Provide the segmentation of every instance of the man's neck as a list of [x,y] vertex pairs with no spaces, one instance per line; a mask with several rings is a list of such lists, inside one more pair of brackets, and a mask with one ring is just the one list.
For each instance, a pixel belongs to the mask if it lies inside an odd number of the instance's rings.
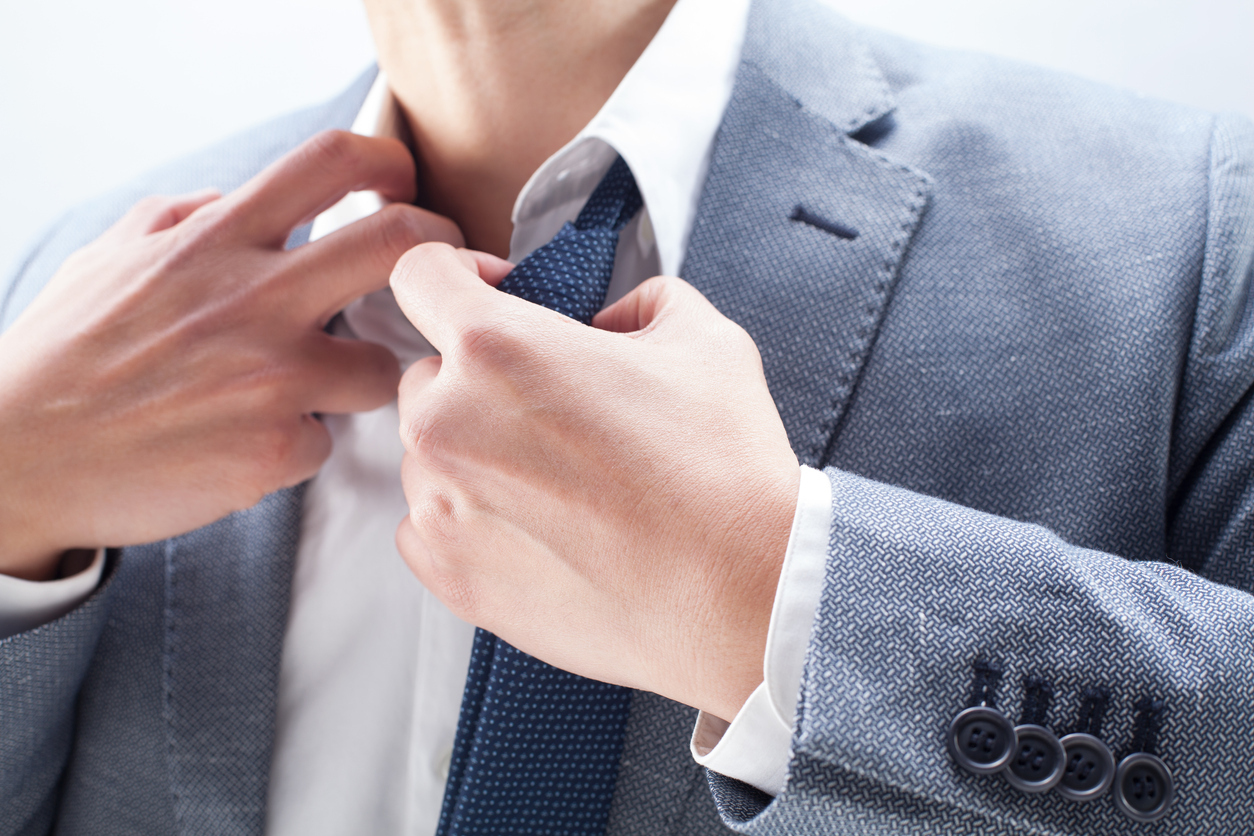
[[531,174],[595,115],[657,32],[675,0],[365,0],[382,67],[406,117],[418,159],[423,204],[460,224],[469,247],[508,256],[513,201]]

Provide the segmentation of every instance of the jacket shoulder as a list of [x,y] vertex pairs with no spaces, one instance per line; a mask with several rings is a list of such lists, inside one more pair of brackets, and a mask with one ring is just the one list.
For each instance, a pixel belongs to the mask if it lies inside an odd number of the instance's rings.
[[332,101],[273,119],[215,145],[153,170],[118,188],[71,210],[55,223],[18,263],[17,269],[0,284],[0,331],[7,328],[41,289],[68,256],[99,236],[138,200],[151,194],[180,194],[213,187],[227,193],[237,188],[259,171],[320,130],[348,127],[353,121],[377,72],[372,67]]
[[1163,100],[1059,70],[988,54],[931,46],[866,26],[858,29],[894,97],[903,118],[918,118],[937,128],[962,123],[983,126],[1026,149],[1052,145],[1098,153],[1098,161],[1132,157],[1143,162],[1196,161],[1208,153],[1217,115],[1205,110]]

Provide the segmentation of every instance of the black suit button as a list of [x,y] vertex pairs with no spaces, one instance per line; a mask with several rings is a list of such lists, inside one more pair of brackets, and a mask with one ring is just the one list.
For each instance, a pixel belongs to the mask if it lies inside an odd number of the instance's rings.
[[980,706],[966,709],[956,716],[950,726],[947,737],[947,746],[953,759],[965,769],[975,774],[984,775],[996,773],[1004,769],[1014,753],[1015,733],[1013,725],[999,710]]
[[1056,788],[1061,795],[1073,801],[1088,801],[1102,796],[1108,791],[1115,777],[1115,761],[1109,747],[1097,737],[1086,733],[1075,733],[1064,736],[1060,741],[1065,751],[1065,764],[1062,777]]
[[1065,763],[1065,752],[1061,743],[1053,733],[1039,725],[1025,724],[1014,728],[1016,742],[1008,767],[1002,774],[1010,784],[1023,792],[1032,793],[1044,792],[1054,787],[1063,778]]
[[1125,757],[1118,766],[1115,777],[1114,798],[1116,807],[1131,819],[1142,822],[1157,821],[1167,814],[1174,799],[1174,787],[1170,772],[1161,759],[1148,753],[1140,752]]

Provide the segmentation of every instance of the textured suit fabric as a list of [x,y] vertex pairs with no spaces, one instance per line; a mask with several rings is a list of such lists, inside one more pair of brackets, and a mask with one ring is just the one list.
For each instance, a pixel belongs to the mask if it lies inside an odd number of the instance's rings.
[[[825,238],[829,251],[801,338],[781,337],[777,309],[761,305],[760,271],[792,260],[804,245],[742,211],[747,156],[761,163],[760,194],[770,196],[803,132],[840,119],[818,91],[789,105],[779,99],[782,71],[767,57],[744,69],[719,141],[699,217],[744,220],[698,227],[684,273],[723,310],[745,310],[791,439],[805,462],[829,467],[834,499],[831,559],[806,667],[788,784],[780,798],[759,813],[749,794],[725,795],[728,817],[751,833],[1138,833],[1108,802],[1075,805],[1052,793],[1037,798],[957,770],[941,746],[947,723],[965,704],[971,662],[982,655],[1007,668],[999,702],[1016,717],[1026,674],[1049,678],[1058,694],[1047,721],[1061,731],[1077,723],[1082,690],[1103,685],[1114,694],[1103,734],[1118,755],[1131,745],[1134,702],[1149,695],[1167,703],[1158,751],[1176,775],[1177,807],[1155,832],[1232,834],[1254,827],[1254,809],[1230,800],[1254,732],[1244,713],[1254,693],[1250,388],[1254,375],[1254,311],[1247,304],[1254,249],[1254,135],[1248,123],[1110,95],[1082,81],[1053,78],[977,56],[940,55],[888,38],[874,38],[868,58],[880,66],[898,104],[892,113],[856,129],[853,140],[827,134],[832,175],[821,184],[802,181],[760,215],[782,218],[791,198],[862,232],[854,242]],[[889,190],[871,183],[901,165],[895,215],[882,200],[863,211],[860,199]],[[879,277],[857,248],[863,241],[881,254]],[[804,401],[817,379],[829,387],[827,400]],[[735,276],[746,249],[762,261]],[[913,182],[928,200],[916,222]],[[828,350],[839,339],[849,340],[845,354]],[[806,46],[830,54],[831,40]]]
[[[55,819],[57,833],[129,834],[262,832],[275,709],[274,698],[302,492],[291,489],[268,497],[262,504],[185,537],[110,554],[110,578],[83,606],[56,622],[0,642],[0,688],[10,689],[0,708],[0,833],[48,833]],[[71,252],[97,236],[138,199],[150,193],[182,193],[209,186],[231,190],[318,130],[350,125],[373,79],[373,71],[329,105],[290,116],[150,175],[69,214],[48,233],[5,286],[0,321],[6,328]],[[307,229],[295,232],[292,243],[303,242]]]
[[[772,393],[799,459],[828,469],[834,496],[830,557],[803,680],[789,780],[775,801],[716,775],[710,786],[727,826],[752,834],[1226,834],[1254,830],[1254,813],[1239,794],[1254,736],[1248,714],[1254,691],[1254,497],[1250,458],[1254,445],[1254,306],[1247,304],[1254,250],[1254,131],[1245,120],[1202,114],[999,60],[926,48],[883,34],[860,31],[808,0],[758,0],[735,90],[717,141],[682,274],[757,340]],[[181,574],[193,556],[162,546],[123,550],[109,585],[65,619],[0,644],[1,785],[0,833],[42,833],[59,807],[59,833],[259,833],[266,761],[265,685],[251,682],[252,695],[205,683],[198,712],[186,705],[193,662],[167,658],[218,625],[180,621],[183,639],[168,640],[169,576],[213,590],[264,567],[265,594],[279,597],[283,562],[268,553],[226,554],[194,535],[183,542],[205,550],[205,572]],[[961,773],[944,754],[944,728],[965,703],[975,657],[1005,667],[998,703],[1016,716],[1026,674],[1049,679],[1057,696],[1045,722],[1061,732],[1078,721],[1080,692],[1099,685],[1112,693],[1103,735],[1119,755],[1131,745],[1133,703],[1149,695],[1166,703],[1158,750],[1176,777],[1176,809],[1156,826],[1132,824],[1105,800],[1077,806],[1052,793],[1027,797],[1000,780]],[[611,834],[726,833],[685,747],[691,712],[653,696],[636,694],[610,819]],[[143,191],[233,185],[317,128],[348,123],[365,83],[327,109],[273,125],[76,213],[44,241],[11,284],[2,320],[10,323],[67,254],[97,234]],[[220,677],[239,648],[276,642],[274,605],[253,624],[235,617],[207,670]],[[289,516],[271,509],[241,514],[230,527],[282,528]],[[249,780],[236,787],[212,769],[213,759],[230,754]],[[842,237],[794,217],[822,218],[858,234]],[[230,569],[222,582],[208,564],[225,560]]]

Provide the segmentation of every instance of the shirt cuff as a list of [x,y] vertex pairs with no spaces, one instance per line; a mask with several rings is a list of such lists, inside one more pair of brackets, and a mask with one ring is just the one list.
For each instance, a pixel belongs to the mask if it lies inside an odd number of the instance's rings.
[[689,748],[698,763],[725,776],[745,782],[775,797],[782,790],[786,776],[806,651],[820,597],[829,544],[831,519],[831,484],[825,473],[803,466],[796,510],[772,610],[764,662],[764,679],[730,723],[700,712]]
[[99,584],[104,566],[105,550],[99,549],[88,567],[71,576],[41,583],[0,574],[0,641],[57,619],[83,603],[95,590]]

